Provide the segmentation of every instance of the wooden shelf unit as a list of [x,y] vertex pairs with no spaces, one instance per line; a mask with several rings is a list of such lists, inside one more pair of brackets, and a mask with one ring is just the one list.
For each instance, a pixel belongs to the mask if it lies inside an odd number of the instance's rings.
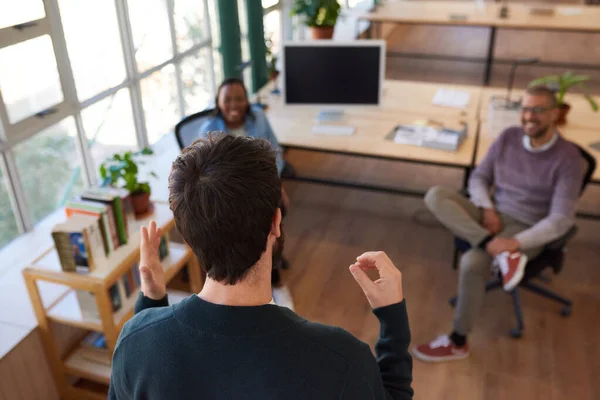
[[[174,228],[174,220],[167,204],[156,201],[153,214],[136,222],[136,226],[132,229],[128,243],[120,247],[110,255],[106,263],[97,267],[94,271],[85,275],[62,270],[56,250],[52,248],[47,251],[29,267],[22,271],[38,322],[44,347],[53,375],[62,398],[67,399],[91,399],[106,398],[102,395],[72,383],[72,378],[79,378],[108,385],[110,380],[110,362],[120,332],[123,326],[133,315],[134,304],[139,294],[139,289],[134,290],[128,297],[121,299],[121,307],[114,313],[108,290],[123,277],[139,260],[140,226],[146,226],[153,219],[165,234]],[[92,361],[84,356],[80,343],[76,343],[66,357],[62,357],[53,330],[53,323],[63,324],[91,331],[101,332],[105,335],[107,347],[106,360],[102,362]],[[199,264],[188,245],[169,241],[169,254],[162,262],[167,283],[173,278],[187,265],[191,292],[199,292],[203,284],[203,280]],[[45,305],[42,300],[37,282],[44,281],[65,286],[69,289],[52,304]],[[77,290],[93,292],[98,312],[97,318],[83,313],[76,294]],[[170,303],[174,303],[190,294],[169,290]]]

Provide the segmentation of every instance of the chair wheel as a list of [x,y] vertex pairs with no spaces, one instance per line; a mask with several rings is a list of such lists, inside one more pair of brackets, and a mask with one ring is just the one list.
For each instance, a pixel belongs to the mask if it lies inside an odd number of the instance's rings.
[[565,306],[561,309],[560,314],[564,317],[569,317],[571,314],[571,306]]
[[510,332],[510,336],[515,339],[521,338],[523,334],[523,330],[518,328],[512,328]]
[[449,302],[450,306],[455,307],[457,303],[457,297],[452,297],[454,298],[449,299]]

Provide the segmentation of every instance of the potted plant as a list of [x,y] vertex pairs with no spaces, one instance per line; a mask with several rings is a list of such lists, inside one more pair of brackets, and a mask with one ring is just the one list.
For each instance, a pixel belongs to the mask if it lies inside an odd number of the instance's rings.
[[276,67],[277,59],[278,61],[277,55],[273,53],[274,43],[273,45],[272,35],[265,38],[266,52],[266,56],[268,71],[268,76],[270,81],[277,79],[279,72]]
[[[119,186],[128,190],[131,194],[132,204],[136,215],[144,214],[148,211],[150,204],[150,199],[151,189],[148,182],[138,182],[138,164],[143,165],[143,161],[137,160],[139,157],[153,154],[152,150],[147,147],[137,152],[127,151],[123,153],[117,153],[102,163],[99,168],[101,177],[104,185]],[[158,176],[153,172],[149,172],[154,177]]]
[[337,0],[296,0],[293,8],[291,14],[305,17],[304,23],[311,28],[311,34],[313,39],[332,39],[334,27],[342,9]]
[[[561,75],[552,75],[536,79],[529,84],[530,87],[544,85],[556,91],[556,97],[560,112],[559,117],[556,122],[557,124],[562,125],[566,123],[566,117],[571,107],[568,103],[565,102],[564,98],[568,90],[573,87],[584,87],[584,83],[590,80],[590,77],[585,75],[575,75],[569,71]],[[593,111],[597,112],[599,108],[597,103],[587,92],[583,95],[588,101]]]

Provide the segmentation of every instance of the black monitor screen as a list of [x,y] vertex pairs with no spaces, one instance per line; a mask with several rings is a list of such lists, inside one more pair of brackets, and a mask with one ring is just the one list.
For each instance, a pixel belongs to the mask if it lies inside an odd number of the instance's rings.
[[378,46],[322,46],[301,45],[299,46],[284,46],[285,90],[286,104],[378,104],[381,68],[380,64],[382,47]]

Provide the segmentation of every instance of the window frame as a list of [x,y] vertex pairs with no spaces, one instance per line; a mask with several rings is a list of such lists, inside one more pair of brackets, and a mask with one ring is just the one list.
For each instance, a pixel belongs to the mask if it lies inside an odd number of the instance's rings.
[[114,0],[115,9],[126,72],[125,80],[114,86],[109,87],[90,98],[80,101],[78,97],[66,40],[61,18],[58,0],[40,0],[44,5],[45,17],[0,29],[0,49],[46,35],[50,36],[64,101],[15,123],[10,123],[5,103],[0,92],[0,164],[8,190],[11,205],[17,224],[19,235],[34,229],[34,225],[14,156],[13,150],[16,145],[29,139],[66,118],[73,116],[77,133],[75,138],[78,160],[83,170],[83,179],[86,186],[97,184],[96,166],[92,157],[82,119],[82,111],[95,104],[117,93],[121,89],[128,88],[131,104],[137,144],[140,148],[149,145],[145,114],[142,101],[140,81],[168,65],[174,65],[176,73],[177,87],[177,104],[179,117],[183,118],[186,112],[181,71],[181,61],[205,48],[209,48],[207,69],[209,73],[210,91],[214,94],[216,86],[213,53],[213,39],[208,0],[202,0],[197,4],[204,8],[204,27],[206,38],[182,52],[178,47],[174,13],[176,0],[165,0],[168,17],[170,37],[174,55],[160,64],[142,72],[138,70],[134,49],[131,22],[127,0]]

